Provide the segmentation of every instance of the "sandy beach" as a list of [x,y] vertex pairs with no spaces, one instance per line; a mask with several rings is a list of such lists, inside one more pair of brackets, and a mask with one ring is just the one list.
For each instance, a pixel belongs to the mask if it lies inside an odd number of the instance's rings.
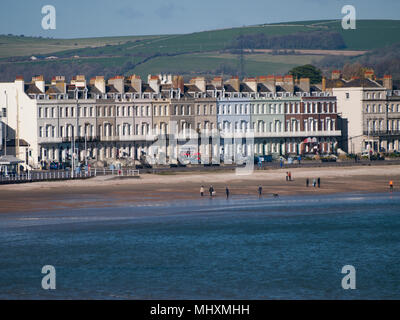
[[[249,175],[236,175],[235,171],[221,172],[150,174],[142,174],[139,179],[117,179],[109,176],[92,178],[84,180],[41,182],[0,186],[0,212],[5,213],[22,211],[23,212],[71,208],[115,206],[138,202],[167,201],[185,199],[200,199],[199,190],[203,184],[207,195],[209,186],[213,185],[216,192],[216,197],[225,197],[225,185],[230,189],[231,197],[256,196],[258,186],[262,185],[265,198],[275,193],[281,195],[302,195],[357,192],[363,192],[380,193],[389,191],[389,181],[393,179],[395,192],[400,186],[400,166],[396,165],[380,166],[308,168],[298,168],[290,169],[293,181],[286,182],[286,169],[255,171]],[[311,186],[313,178],[321,178],[321,188],[315,188]],[[306,178],[310,178],[310,187],[306,187]]]

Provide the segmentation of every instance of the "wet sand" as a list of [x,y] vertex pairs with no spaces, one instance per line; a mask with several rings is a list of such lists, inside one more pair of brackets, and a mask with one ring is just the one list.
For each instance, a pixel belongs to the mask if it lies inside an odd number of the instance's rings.
[[[207,197],[209,185],[213,185],[216,192],[216,197],[225,197],[225,186],[229,186],[231,197],[240,197],[257,196],[257,189],[260,184],[263,188],[263,195],[267,197],[273,194],[286,195],[303,195],[360,192],[380,193],[389,191],[389,179],[394,181],[394,191],[400,190],[400,166],[396,165],[390,166],[352,167],[300,168],[290,169],[293,181],[287,182],[285,177],[287,169],[256,171],[249,175],[236,175],[234,171],[222,172],[151,174],[142,174],[140,179],[129,178],[119,179],[109,177],[97,177],[85,180],[41,182],[0,186],[0,213],[39,211],[71,208],[117,206],[131,203],[161,201],[168,201],[186,199],[200,199],[199,186],[204,185]],[[312,188],[312,179],[321,177],[321,188]],[[307,176],[310,180],[310,187],[306,187],[305,183]]]

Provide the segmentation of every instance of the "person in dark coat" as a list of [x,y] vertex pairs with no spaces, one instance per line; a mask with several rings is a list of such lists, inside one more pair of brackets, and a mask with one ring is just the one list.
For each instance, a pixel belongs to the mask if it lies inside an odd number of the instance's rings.
[[212,185],[211,185],[209,189],[210,198],[211,197],[213,196],[214,189]]

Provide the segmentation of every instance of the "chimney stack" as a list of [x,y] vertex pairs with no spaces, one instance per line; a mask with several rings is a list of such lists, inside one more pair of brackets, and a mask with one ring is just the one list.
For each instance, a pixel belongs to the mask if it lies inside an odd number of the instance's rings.
[[84,75],[78,75],[74,77],[73,77],[71,81],[71,84],[76,86],[77,87],[86,87],[86,80]]
[[257,88],[257,79],[255,78],[246,78],[244,81],[244,82],[252,91],[256,92],[258,91]]
[[174,75],[172,79],[173,88],[176,89],[180,89],[183,94],[184,91],[184,81],[183,76],[175,75]]
[[155,93],[159,93],[160,91],[160,80],[158,76],[154,76],[150,75],[148,77],[148,82],[149,86],[153,89]]
[[288,91],[292,93],[294,92],[294,79],[292,75],[288,75],[284,76],[284,88]]
[[111,77],[108,81],[108,84],[113,85],[119,93],[124,93],[125,91],[125,77],[123,76],[116,76],[112,78]]
[[130,76],[131,85],[135,90],[137,93],[141,93],[142,91],[142,82],[140,76],[136,75],[131,75],[133,76]]
[[337,80],[341,78],[341,71],[339,70],[333,70],[331,75],[331,79],[333,80]]
[[310,92],[310,79],[308,78],[300,78],[299,83],[299,87],[300,87],[302,91],[306,92]]
[[383,85],[386,89],[391,90],[393,90],[393,83],[392,76],[390,75],[384,75],[383,81]]
[[326,91],[326,78],[324,77],[322,77],[322,91]]
[[65,80],[65,76],[54,76],[51,81],[51,85],[56,87],[60,92],[65,93],[66,93],[66,87]]
[[105,81],[104,76],[97,76],[93,78],[92,78],[90,82],[92,84],[102,93],[104,94],[106,92]]
[[266,77],[266,81],[265,84],[269,90],[273,93],[276,93],[276,80],[274,75],[269,75]]
[[32,83],[35,84],[35,85],[40,91],[44,93],[45,91],[45,83],[43,75],[37,75],[39,76],[34,76],[32,79]]
[[24,92],[24,80],[23,76],[17,75],[15,81],[15,85],[17,86],[17,90],[18,89],[22,92]]
[[206,90],[206,81],[204,77],[196,77],[192,79],[191,78],[190,83],[194,84],[203,92],[207,91]]
[[365,71],[364,76],[364,77],[369,79],[374,80],[374,71],[371,69],[369,69]]
[[235,91],[239,92],[240,90],[240,81],[238,76],[232,76],[232,78],[227,81],[226,82],[226,83],[231,85],[234,89]]
[[212,85],[218,88],[222,87],[223,83],[223,78],[221,77],[214,77],[214,78],[211,82]]

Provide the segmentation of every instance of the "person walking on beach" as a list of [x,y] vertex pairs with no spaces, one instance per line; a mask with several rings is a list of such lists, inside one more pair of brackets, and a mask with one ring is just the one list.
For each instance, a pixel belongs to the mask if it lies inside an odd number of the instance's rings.
[[226,186],[226,197],[228,200],[230,192],[228,186]]
[[293,181],[292,180],[291,172],[289,170],[288,175],[289,181]]
[[212,198],[214,191],[214,189],[212,185],[211,185],[209,189],[210,198],[211,196]]
[[202,198],[204,195],[204,186],[202,185],[200,189],[200,194]]
[[317,182],[318,188],[320,188],[321,180],[320,182],[320,177],[318,177]]
[[309,185],[309,178],[307,178],[306,181],[306,186],[308,189]]
[[393,182],[391,179],[389,183],[390,192],[394,191],[393,190]]
[[313,186],[315,189],[316,185],[316,179],[314,177],[313,182]]
[[286,172],[286,181],[289,181],[289,174],[290,173]]
[[260,198],[262,195],[262,187],[261,184],[258,188],[258,193]]

